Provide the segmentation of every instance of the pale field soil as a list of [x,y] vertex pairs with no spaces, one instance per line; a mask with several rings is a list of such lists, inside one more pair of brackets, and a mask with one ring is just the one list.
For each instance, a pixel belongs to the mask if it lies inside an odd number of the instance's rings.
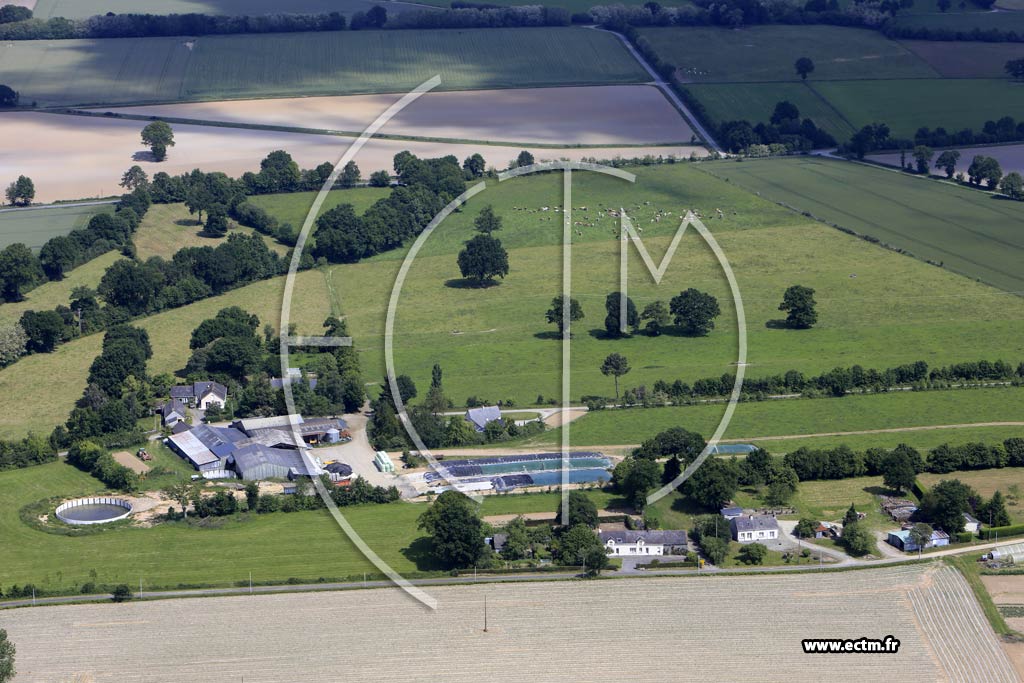
[[[1024,144],[1016,145],[1001,145],[986,147],[973,147],[959,148],[961,155],[955,171],[966,173],[974,157],[979,155],[995,158],[999,163],[1005,175],[1013,171],[1024,174]],[[871,160],[899,167],[900,153],[867,156]],[[930,172],[937,175],[945,175],[944,170],[933,168]],[[915,163],[909,151],[906,159],[911,165]],[[943,150],[936,150],[932,162],[936,160]]]
[[[964,580],[952,569],[934,565],[822,574],[668,578],[578,582],[515,583],[427,588],[439,606],[431,611],[396,589],[195,599],[17,609],[3,613],[3,624],[18,650],[19,683],[92,676],[97,681],[139,682],[244,680],[250,683],[290,680],[427,681],[608,681],[610,641],[618,652],[643,653],[629,660],[630,679],[689,681],[758,681],[819,682],[826,670],[828,681],[883,681],[898,671],[901,683],[954,680],[1017,680]],[[804,655],[799,641],[807,637],[880,638],[890,634],[902,642],[897,654],[847,654],[835,663]],[[367,652],[371,656],[317,656],[310,643],[350,653]],[[488,606],[488,633],[482,630],[484,598]],[[173,625],[173,637],[148,637]],[[738,653],[736,642],[756,643],[757,647]],[[216,646],[210,646],[210,633],[218,634]]]
[[[115,195],[122,193],[118,184],[125,169],[137,164],[151,176],[160,170],[174,176],[198,168],[206,172],[221,171],[236,177],[247,171],[258,171],[260,161],[273,150],[287,150],[302,168],[311,168],[327,160],[335,164],[354,138],[194,125],[173,125],[176,145],[169,149],[166,161],[155,163],[139,139],[144,122],[34,113],[0,113],[0,149],[22,149],[21,153],[0,155],[0,178],[28,175],[35,180],[37,202]],[[365,177],[378,170],[392,170],[394,155],[405,149],[422,158],[456,155],[460,160],[477,152],[484,156],[488,164],[503,168],[520,153],[522,147],[434,142],[374,140],[367,144],[355,159]],[[691,152],[706,153],[702,147],[680,145],[659,147],[611,147],[580,149],[530,149],[537,160],[631,157],[649,154],[689,157]]]
[[582,409],[575,409],[577,410],[560,411],[552,414],[543,421],[547,426],[552,428],[561,426],[564,424],[575,421],[587,413],[587,411]]
[[132,453],[127,451],[120,451],[112,453],[113,459],[118,463],[140,474],[147,473],[151,467],[141,460]]
[[[381,131],[386,134],[471,140],[564,144],[639,144],[688,142],[694,132],[656,87],[645,85],[573,87],[440,92],[427,93],[397,114]],[[400,98],[400,94],[246,100],[157,105],[100,109],[127,114],[351,132],[360,132]]]

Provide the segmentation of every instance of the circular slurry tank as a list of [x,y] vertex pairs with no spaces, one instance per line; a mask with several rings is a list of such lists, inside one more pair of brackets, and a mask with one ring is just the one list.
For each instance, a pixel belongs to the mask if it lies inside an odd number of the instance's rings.
[[87,525],[107,523],[123,519],[129,516],[133,509],[131,503],[124,499],[108,497],[95,497],[91,498],[83,498],[65,502],[56,508],[56,514],[59,519],[68,524],[77,525]]

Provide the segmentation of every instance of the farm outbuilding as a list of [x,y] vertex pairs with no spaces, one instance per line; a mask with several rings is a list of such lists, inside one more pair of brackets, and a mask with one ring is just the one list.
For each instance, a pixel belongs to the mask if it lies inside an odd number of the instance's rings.
[[250,443],[234,451],[228,459],[228,463],[242,479],[251,481],[275,478],[285,478],[292,479],[298,476],[318,476],[324,472],[312,459],[306,451],[267,447],[262,444]]

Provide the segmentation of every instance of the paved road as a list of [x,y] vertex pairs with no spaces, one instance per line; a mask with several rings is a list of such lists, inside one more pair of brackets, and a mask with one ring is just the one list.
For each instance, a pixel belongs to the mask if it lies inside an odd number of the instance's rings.
[[683,113],[693,128],[711,149],[719,153],[723,153],[722,149],[693,113],[664,79],[653,68],[634,47],[625,36],[617,32],[597,27],[590,27],[596,30],[608,32],[618,37],[633,56],[647,71],[655,84],[676,107]]

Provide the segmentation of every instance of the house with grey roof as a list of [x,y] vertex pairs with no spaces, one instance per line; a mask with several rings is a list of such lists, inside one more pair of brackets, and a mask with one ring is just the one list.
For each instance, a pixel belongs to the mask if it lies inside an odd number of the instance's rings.
[[598,531],[598,536],[608,555],[615,556],[658,556],[670,554],[684,554],[688,548],[688,544],[686,532],[681,530],[625,530],[605,531]]
[[484,406],[486,407],[473,408],[469,409],[466,414],[465,419],[470,422],[477,432],[483,432],[486,426],[489,422],[501,420],[501,414],[500,409],[496,406]]
[[776,517],[768,515],[747,515],[732,518],[729,522],[733,540],[743,543],[770,541],[780,539],[780,530]]
[[227,388],[222,384],[212,381],[200,381],[189,385],[175,386],[170,388],[170,396],[172,401],[176,399],[190,406],[206,411],[213,403],[223,407],[227,398]]
[[187,415],[187,409],[184,403],[178,399],[172,399],[160,407],[161,422],[163,426],[172,428],[180,422],[185,422]]

